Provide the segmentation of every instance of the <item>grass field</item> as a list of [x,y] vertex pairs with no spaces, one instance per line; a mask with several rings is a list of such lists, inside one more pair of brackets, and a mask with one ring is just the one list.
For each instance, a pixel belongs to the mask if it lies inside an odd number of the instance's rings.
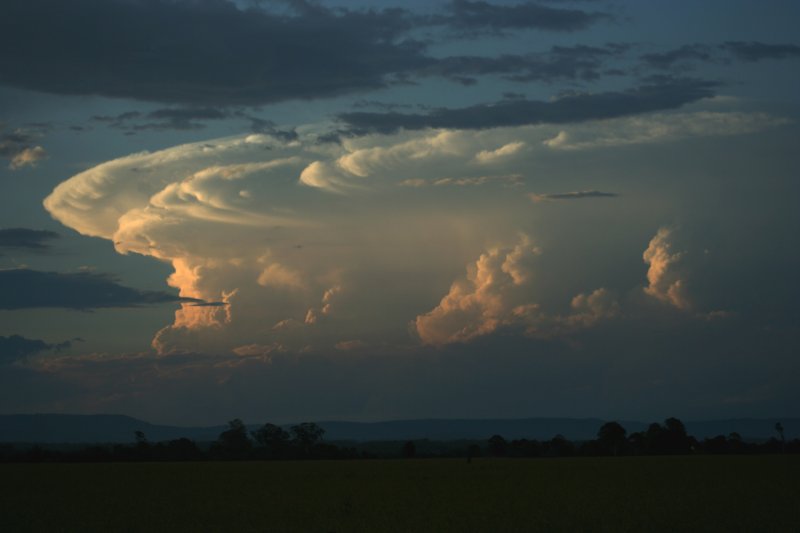
[[0,464],[0,531],[242,531],[364,532],[397,531],[463,532],[474,531],[726,531],[800,531],[800,456],[716,457],[707,456],[506,460],[477,459],[468,465],[465,460],[330,461],[246,463]]

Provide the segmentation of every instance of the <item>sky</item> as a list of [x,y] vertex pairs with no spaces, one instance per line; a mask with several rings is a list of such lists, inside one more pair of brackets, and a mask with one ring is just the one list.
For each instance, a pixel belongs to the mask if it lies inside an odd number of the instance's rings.
[[4,0],[0,6],[0,413],[120,413],[168,424],[217,424],[238,416],[249,423],[427,418],[589,417],[650,420],[788,416],[798,412],[800,225],[800,41],[797,36],[800,6],[796,1],[462,0],[430,2],[262,0]]

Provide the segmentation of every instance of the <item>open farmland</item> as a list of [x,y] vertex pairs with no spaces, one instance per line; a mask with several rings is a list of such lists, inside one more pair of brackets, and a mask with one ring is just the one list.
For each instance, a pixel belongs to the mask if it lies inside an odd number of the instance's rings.
[[439,460],[81,464],[0,464],[1,531],[26,531],[454,531],[798,531],[800,524],[800,458],[787,456],[727,457],[663,457],[506,460],[499,459]]

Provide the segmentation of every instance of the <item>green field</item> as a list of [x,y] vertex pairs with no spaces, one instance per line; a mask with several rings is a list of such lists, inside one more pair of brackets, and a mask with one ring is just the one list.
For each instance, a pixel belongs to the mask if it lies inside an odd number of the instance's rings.
[[288,531],[321,532],[429,531],[434,532],[501,531],[800,531],[800,456],[715,457],[707,456],[555,459],[477,459],[469,464],[464,460],[370,460],[354,461],[79,464],[0,464],[0,531]]

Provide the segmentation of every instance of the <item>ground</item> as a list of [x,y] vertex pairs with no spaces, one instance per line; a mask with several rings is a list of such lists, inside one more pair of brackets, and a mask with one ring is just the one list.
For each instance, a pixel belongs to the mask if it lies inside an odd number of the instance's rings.
[[307,532],[396,531],[429,532],[506,531],[742,531],[800,531],[800,456],[695,456],[691,457],[659,457],[538,459],[412,460],[84,464],[0,464],[0,531],[297,531]]

